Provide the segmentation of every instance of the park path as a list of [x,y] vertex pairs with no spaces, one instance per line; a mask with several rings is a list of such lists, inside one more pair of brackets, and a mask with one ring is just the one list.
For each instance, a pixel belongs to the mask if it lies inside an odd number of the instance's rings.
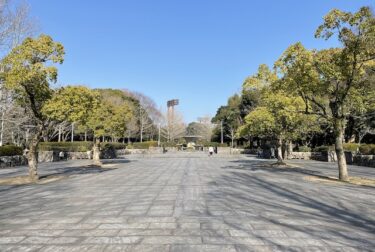
[[[50,184],[21,186],[0,186],[0,251],[184,251],[372,251],[375,246],[375,189],[370,187],[310,182],[303,179],[306,174],[300,169],[284,169],[266,168],[269,162],[243,157],[208,157],[204,155],[187,155],[156,157],[138,157],[107,164],[105,172],[84,172]],[[305,162],[306,168],[318,173],[328,168],[314,167]],[[75,169],[86,162],[66,163]],[[66,172],[68,168],[63,169],[64,162],[58,166]],[[50,169],[57,169],[52,164]]]

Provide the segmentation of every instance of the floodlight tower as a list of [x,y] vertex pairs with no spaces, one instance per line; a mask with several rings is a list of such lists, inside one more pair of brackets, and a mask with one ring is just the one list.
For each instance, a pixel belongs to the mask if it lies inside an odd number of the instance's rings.
[[173,99],[168,101],[167,100],[167,104],[168,112],[167,110],[168,124],[168,141],[173,141],[174,139],[174,138],[173,134],[171,134],[173,130],[174,122],[174,106],[180,105],[179,104],[179,100],[177,99]]

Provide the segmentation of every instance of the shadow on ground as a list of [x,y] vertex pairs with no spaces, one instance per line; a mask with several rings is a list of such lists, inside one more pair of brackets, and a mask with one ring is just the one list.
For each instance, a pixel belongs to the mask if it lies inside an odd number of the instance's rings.
[[[312,185],[306,182],[299,176],[300,181],[292,181],[297,177],[284,173],[311,174],[315,175],[321,172],[298,168],[291,168],[263,167],[269,163],[254,161],[242,161],[233,161],[239,165],[221,167],[229,170],[219,177],[212,185],[220,185],[218,189],[209,193],[211,199],[232,212],[238,213],[237,219],[250,217],[253,221],[254,230],[249,231],[247,227],[240,222],[226,221],[225,224],[230,226],[234,229],[239,229],[245,232],[250,232],[250,236],[262,239],[269,245],[290,251],[304,251],[301,247],[294,249],[290,245],[286,245],[276,239],[269,238],[257,234],[257,229],[272,230],[280,230],[293,234],[290,238],[304,239],[308,243],[308,239],[319,240],[331,246],[356,247],[363,251],[371,251],[375,246],[375,220],[371,212],[375,204],[371,200],[374,195],[373,188],[356,188],[357,192],[352,191],[354,187],[348,186]],[[247,171],[257,171],[262,169],[262,173],[250,173]],[[364,199],[357,198],[360,194]],[[365,197],[369,192],[369,198]],[[229,238],[222,236],[224,240]]]

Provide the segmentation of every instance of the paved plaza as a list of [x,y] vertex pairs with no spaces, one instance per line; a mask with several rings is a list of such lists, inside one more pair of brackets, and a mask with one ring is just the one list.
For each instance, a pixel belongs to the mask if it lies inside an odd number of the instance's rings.
[[[312,174],[321,175],[337,175],[336,166],[320,162],[296,161],[292,162],[304,168],[270,168],[269,162],[250,157],[209,156],[185,153],[177,156],[133,157],[126,160],[111,161],[105,165],[105,169],[90,168],[82,169],[90,161],[72,161],[41,165],[41,174],[69,174],[68,178],[42,185],[12,186],[0,186],[0,251],[210,251],[375,251],[375,188],[337,183],[328,183],[307,181],[303,178]],[[351,166],[349,171],[357,176],[375,177],[374,168],[357,167]],[[0,177],[20,175],[26,168],[0,169]]]

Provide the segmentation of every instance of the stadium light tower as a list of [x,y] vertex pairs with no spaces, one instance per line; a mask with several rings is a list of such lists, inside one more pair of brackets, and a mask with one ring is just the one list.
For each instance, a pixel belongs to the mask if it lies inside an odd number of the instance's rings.
[[174,106],[180,105],[179,104],[179,100],[177,99],[173,99],[168,101],[167,100],[168,113],[167,111],[168,121],[168,139],[169,141],[174,140],[173,134],[170,133],[173,131],[174,121]]

